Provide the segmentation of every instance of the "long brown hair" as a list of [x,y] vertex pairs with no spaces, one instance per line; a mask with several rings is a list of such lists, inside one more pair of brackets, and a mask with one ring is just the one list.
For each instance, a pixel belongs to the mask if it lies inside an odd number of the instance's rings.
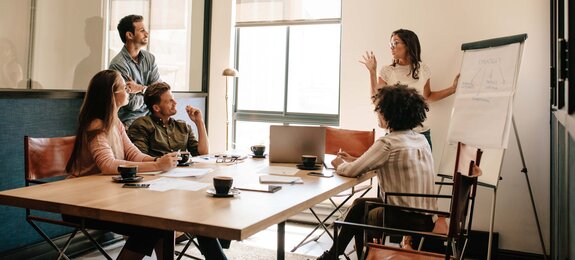
[[[114,93],[123,85],[116,84],[121,78],[121,74],[116,71],[110,70],[104,70],[97,73],[90,81],[78,118],[78,126],[76,134],[76,138],[73,151],[66,167],[66,171],[70,173],[78,169],[81,151],[83,145],[87,145],[89,141],[98,134],[103,132],[108,134],[112,127],[117,116],[115,112],[116,106]],[[90,124],[97,119],[101,120],[103,125],[100,129],[88,130]]]
[[[391,36],[397,35],[401,39],[405,45],[407,49],[407,55],[409,60],[411,64],[411,69],[410,73],[413,79],[419,79],[419,71],[421,59],[421,46],[417,35],[412,31],[405,29],[400,29],[393,32]],[[397,64],[397,61],[394,58],[392,65],[394,68]]]

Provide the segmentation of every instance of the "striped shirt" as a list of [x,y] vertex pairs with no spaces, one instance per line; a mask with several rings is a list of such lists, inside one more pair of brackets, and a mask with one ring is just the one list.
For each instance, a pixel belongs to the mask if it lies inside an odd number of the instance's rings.
[[[434,194],[434,165],[430,147],[424,136],[411,130],[404,131],[394,131],[384,137],[379,138],[363,155],[353,162],[347,162],[340,165],[337,170],[338,174],[349,177],[355,177],[372,170],[376,170],[383,198],[386,192],[396,192],[430,194]],[[430,198],[399,196],[389,196],[388,203],[394,205],[412,207],[433,210],[437,210],[437,202],[435,198]]]

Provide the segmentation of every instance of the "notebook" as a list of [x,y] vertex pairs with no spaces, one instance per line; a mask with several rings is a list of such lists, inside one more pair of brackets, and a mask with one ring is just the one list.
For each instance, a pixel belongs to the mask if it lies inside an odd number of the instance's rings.
[[236,186],[236,188],[240,190],[251,191],[264,192],[273,193],[280,190],[283,187],[276,185],[272,185],[254,184],[250,184],[252,185],[248,185]]
[[302,184],[303,180],[299,177],[278,176],[274,175],[260,175],[259,178],[260,183],[275,184]]
[[317,155],[317,163],[322,163],[325,150],[325,127],[301,126],[288,126],[272,125],[270,128],[270,142],[269,159],[270,163],[301,163],[301,155]]

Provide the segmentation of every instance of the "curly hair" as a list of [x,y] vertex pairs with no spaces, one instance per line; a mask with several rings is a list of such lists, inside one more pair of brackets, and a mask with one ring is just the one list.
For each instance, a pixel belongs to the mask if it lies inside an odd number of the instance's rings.
[[427,118],[426,113],[429,109],[428,105],[422,96],[413,88],[409,88],[405,85],[395,85],[393,86],[384,86],[372,97],[376,106],[375,111],[382,115],[387,123],[388,128],[397,131],[413,129],[418,126],[422,126],[422,124]]

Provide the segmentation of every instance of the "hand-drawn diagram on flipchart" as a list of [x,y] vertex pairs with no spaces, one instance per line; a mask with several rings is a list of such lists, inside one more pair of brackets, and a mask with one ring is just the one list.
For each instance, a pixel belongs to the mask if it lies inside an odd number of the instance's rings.
[[512,114],[513,99],[516,88],[516,83],[520,61],[521,49],[520,43],[516,43],[497,47],[465,51],[462,64],[458,86],[454,103],[448,138],[450,144],[459,141],[481,148],[507,148]]

